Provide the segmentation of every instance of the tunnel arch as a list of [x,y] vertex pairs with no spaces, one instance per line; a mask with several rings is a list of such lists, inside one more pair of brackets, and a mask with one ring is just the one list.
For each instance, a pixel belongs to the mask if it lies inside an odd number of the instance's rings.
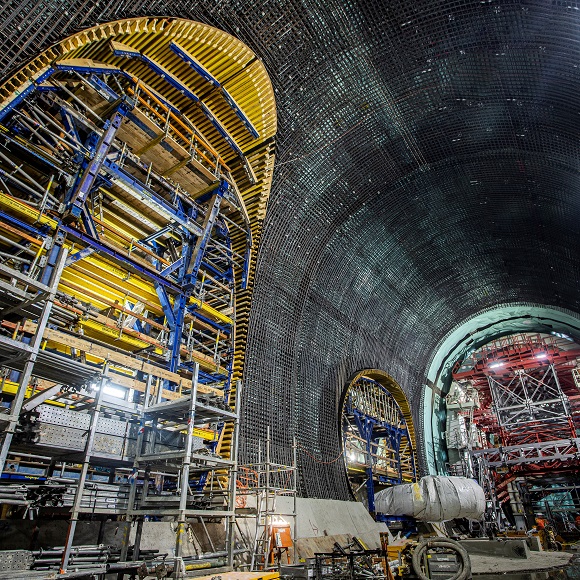
[[[294,433],[311,453],[326,460],[339,454],[336,418],[341,387],[351,374],[362,368],[388,368],[412,402],[420,447],[423,431],[419,406],[426,367],[439,343],[463,319],[501,303],[551,304],[579,311],[578,290],[577,149],[578,117],[575,104],[580,78],[572,73],[580,45],[569,42],[580,33],[580,14],[566,6],[534,0],[524,6],[505,0],[485,4],[475,0],[451,6],[448,2],[361,2],[283,0],[264,9],[261,3],[167,0],[99,1],[84,11],[85,0],[73,0],[64,16],[59,2],[46,3],[31,11],[26,2],[3,8],[6,51],[0,55],[1,75],[8,75],[39,50],[80,29],[120,17],[157,14],[192,18],[226,30],[246,43],[268,68],[276,95],[279,132],[276,172],[256,270],[256,290],[249,317],[245,372],[244,446],[266,435],[255,424],[271,425],[278,444],[290,445]],[[334,464],[323,468],[303,458],[300,470],[301,492],[304,496],[346,498],[348,494]],[[330,410],[329,429],[319,429],[316,422],[325,410]],[[9,24],[20,18],[20,28]]]
[[388,373],[379,369],[366,369],[355,374],[348,383],[342,392],[339,430],[341,435],[345,469],[351,493],[354,498],[364,503],[371,513],[375,511],[374,500],[375,493],[386,486],[415,481],[417,476],[416,443],[414,422],[408,400],[402,388]]
[[470,350],[478,348],[498,338],[522,332],[565,333],[576,341],[580,340],[580,317],[577,313],[557,307],[522,303],[501,305],[481,311],[460,323],[442,339],[434,351],[425,373],[426,379],[422,393],[422,411],[421,416],[423,423],[420,427],[423,437],[422,458],[424,471],[430,474],[442,474],[446,473],[443,435],[445,420],[445,408],[443,398],[450,386],[452,366]]

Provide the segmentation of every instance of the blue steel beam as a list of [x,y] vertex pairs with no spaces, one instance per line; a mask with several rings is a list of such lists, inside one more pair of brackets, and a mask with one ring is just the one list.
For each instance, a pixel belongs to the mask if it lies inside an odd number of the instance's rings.
[[135,50],[128,47],[119,48],[120,43],[114,43],[113,52],[115,56],[138,59],[145,63],[154,72],[182,94],[186,96],[199,105],[203,113],[222,137],[237,154],[243,157],[243,152],[229,133],[209,108],[200,100],[198,96],[185,85],[176,77],[156,62],[148,57]]
[[79,134],[76,126],[75,119],[71,114],[69,110],[65,107],[61,106],[60,109],[60,113],[63,125],[65,128],[68,134],[72,136],[77,143],[81,143],[81,138]]
[[[170,328],[169,345],[170,351],[169,370],[176,373],[180,365],[180,355],[182,340],[183,329],[188,300],[191,293],[190,291],[182,291],[176,296],[172,307],[165,289],[156,284],[155,287],[167,321]],[[182,247],[182,256],[180,259],[179,276],[180,282],[184,280],[185,274],[191,258],[191,250],[190,243],[185,241]]]
[[142,55],[141,60],[147,64],[154,72],[182,94],[198,104],[200,101],[199,97],[185,85],[176,77],[152,59]]
[[46,226],[41,227],[43,228],[38,228],[20,220],[11,215],[4,212],[0,210],[0,218],[7,222],[11,223],[16,226],[20,229],[37,236],[44,237],[46,236],[49,228]]
[[169,225],[162,228],[158,231],[151,234],[140,240],[141,243],[150,244],[156,240],[159,237],[165,234],[170,232],[173,228]]
[[155,283],[154,286],[164,313],[168,325],[171,331],[173,331],[175,327],[175,318],[172,306],[168,295],[164,287],[160,283]]
[[171,274],[180,268],[183,264],[183,258],[180,258],[174,262],[169,266],[168,266],[160,272],[162,276],[167,276]]
[[92,247],[87,247],[68,256],[65,263],[65,268],[93,254],[96,250]]
[[37,85],[36,89],[37,91],[43,93],[56,92],[60,89],[59,88],[51,84],[43,84],[45,83]]
[[182,292],[175,298],[173,311],[174,319],[174,328],[170,333],[170,353],[169,370],[176,373],[180,365],[180,353],[183,329],[188,296]]
[[233,138],[209,108],[202,102],[199,103],[201,109],[204,114],[212,124],[217,131],[228,144],[238,155],[242,157],[244,156],[242,151]]
[[87,234],[67,225],[61,224],[60,228],[64,231],[75,237],[96,250],[112,258],[119,263],[124,264],[128,266],[135,271],[171,290],[176,293],[181,293],[181,288],[174,283],[164,278],[157,273],[150,270],[142,266],[126,255],[110,248]]
[[229,282],[233,281],[233,273],[230,268],[228,271],[224,271],[220,270],[210,263],[207,260],[202,261],[202,266],[206,269],[219,281],[224,281],[224,280]]
[[210,84],[219,89],[226,102],[234,112],[248,131],[255,139],[259,137],[259,133],[240,107],[235,100],[217,79],[196,59],[184,48],[180,46],[177,42],[173,41],[170,44],[170,49],[192,68],[199,75]]
[[196,59],[184,48],[174,41],[169,44],[171,50],[192,68],[198,74],[205,80],[214,86],[219,88],[221,85],[217,79]]
[[56,266],[60,252],[65,240],[65,237],[62,231],[57,230],[53,242],[52,247],[49,249],[48,254],[47,262],[40,278],[40,282],[46,285],[50,282],[54,269]]
[[[221,373],[210,373],[204,372],[200,368],[198,378],[199,382],[203,384],[208,384],[217,383],[228,379],[228,377]],[[192,362],[184,362],[181,366],[184,368],[191,370],[191,366],[196,363]]]
[[199,97],[194,93],[176,77],[155,61],[126,45],[116,42],[111,42],[111,47],[114,55],[120,57],[141,60],[154,72],[182,94],[186,96],[195,102],[200,103]]
[[82,220],[84,226],[86,231],[93,237],[98,240],[100,237],[95,224],[94,220],[92,216],[86,207],[83,207],[81,212]]
[[186,269],[184,282],[186,288],[193,288],[204,256],[207,245],[211,237],[211,235],[220,206],[223,197],[223,193],[229,186],[226,181],[222,181],[216,191],[209,205],[204,219],[202,235],[198,237],[195,248],[192,253],[191,260]]
[[90,86],[104,98],[109,102],[114,102],[120,98],[121,98],[121,95],[117,94],[109,85],[93,73],[92,72],[85,80]]
[[88,64],[86,60],[76,59],[69,60],[61,61],[53,63],[56,70],[67,72],[76,72],[80,74],[123,74],[123,71],[117,67],[95,62],[92,64]]
[[223,333],[228,337],[231,333],[231,325],[226,325],[220,324],[209,318],[200,314],[197,310],[198,306],[195,304],[188,306],[188,311],[190,315],[209,325]]
[[0,104],[0,122],[21,103],[33,92],[37,89],[37,86],[49,78],[53,74],[54,70],[52,67],[48,67],[46,70],[42,70],[31,78],[26,84],[25,88],[19,91],[15,91],[12,95],[13,96]]
[[111,119],[106,123],[104,132],[100,138],[97,144],[94,157],[88,163],[82,176],[74,188],[65,216],[70,216],[74,219],[78,219],[81,216],[83,207],[99,173],[108,153],[112,146],[116,133],[120,126],[124,117],[129,110],[133,108],[133,102],[123,99],[113,114]]
[[21,139],[17,139],[7,133],[7,129],[0,125],[0,134],[3,138],[16,146],[20,149],[25,151],[32,156],[64,175],[72,175],[64,170],[57,159],[51,156],[45,151],[41,149],[36,149],[28,143],[23,142]]
[[242,122],[245,127],[248,131],[255,139],[259,138],[259,133],[240,107],[235,100],[223,86],[221,90],[222,95],[230,107],[235,113]]

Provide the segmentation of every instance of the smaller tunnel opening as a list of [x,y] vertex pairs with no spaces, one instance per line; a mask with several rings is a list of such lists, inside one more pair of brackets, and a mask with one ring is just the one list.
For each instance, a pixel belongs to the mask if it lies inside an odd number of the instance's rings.
[[417,477],[413,425],[406,397],[398,384],[385,373],[369,371],[358,374],[350,383],[344,393],[341,418],[341,431],[345,463],[349,484],[354,497],[363,503],[371,513],[375,512],[374,497],[377,492],[389,486],[415,481]]

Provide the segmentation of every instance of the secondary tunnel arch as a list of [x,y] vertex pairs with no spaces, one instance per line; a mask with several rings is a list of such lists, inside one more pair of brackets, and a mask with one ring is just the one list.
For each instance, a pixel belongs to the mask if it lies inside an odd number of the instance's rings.
[[374,496],[383,487],[416,481],[417,477],[416,446],[415,428],[408,400],[400,386],[388,373],[379,369],[366,369],[355,374],[343,390],[339,428],[341,434],[345,467],[352,496],[366,505],[370,512],[375,513]]
[[446,415],[444,397],[449,390],[452,379],[451,375],[454,365],[465,357],[468,352],[479,348],[499,338],[516,334],[533,332],[549,334],[557,333],[566,335],[578,343],[580,339],[580,316],[574,312],[547,306],[517,303],[495,307],[479,313],[457,325],[440,343],[434,351],[430,362],[426,370],[426,382],[423,387],[422,399],[423,439],[423,457],[428,474],[444,474],[448,472],[446,464],[447,458],[444,437]]

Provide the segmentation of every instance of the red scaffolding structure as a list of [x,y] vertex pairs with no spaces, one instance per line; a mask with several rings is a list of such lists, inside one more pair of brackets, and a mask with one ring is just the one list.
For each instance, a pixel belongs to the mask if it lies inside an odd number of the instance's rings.
[[485,464],[485,471],[493,474],[498,493],[518,475],[548,473],[580,465],[580,391],[574,377],[580,358],[580,347],[566,337],[527,333],[503,337],[490,343],[471,353],[453,368],[453,380],[461,384],[469,384],[478,391],[480,406],[471,413],[470,420],[484,436],[479,438],[477,447],[471,447],[471,460],[476,472],[481,471],[481,465]]

